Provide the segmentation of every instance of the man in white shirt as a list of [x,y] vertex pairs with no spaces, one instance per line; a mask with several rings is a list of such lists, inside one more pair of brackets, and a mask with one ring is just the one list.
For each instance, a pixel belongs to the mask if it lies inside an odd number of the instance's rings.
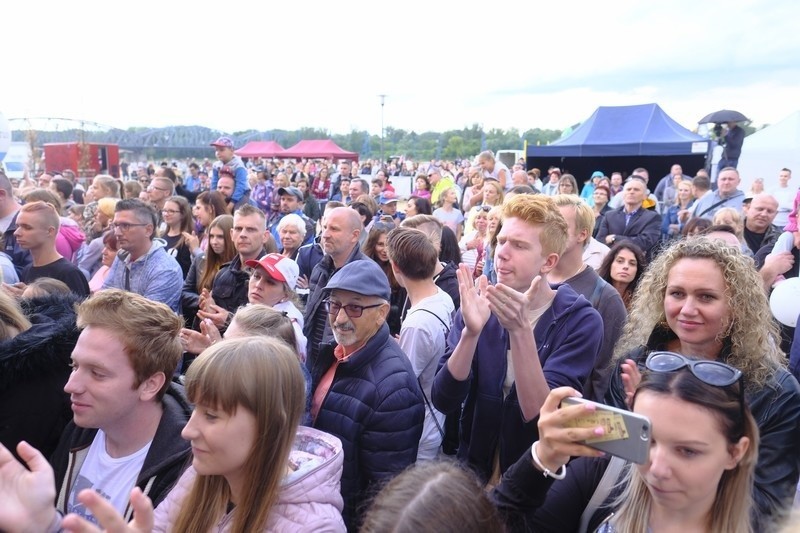
[[416,460],[432,460],[436,458],[443,438],[444,415],[434,408],[430,400],[432,384],[439,361],[446,351],[446,338],[452,324],[451,316],[454,310],[452,298],[435,284],[433,277],[438,261],[438,252],[426,234],[416,229],[403,227],[390,232],[387,244],[390,263],[398,283],[406,289],[411,306],[401,326],[399,345],[409,358],[424,395],[426,405],[424,425]]
[[782,168],[778,176],[779,182],[779,186],[769,191],[769,194],[775,198],[778,202],[778,210],[773,223],[780,228],[784,227],[789,221],[788,217],[794,206],[794,200],[797,193],[798,189],[789,186],[789,182],[791,178],[791,171],[787,168]]
[[[82,331],[72,354],[73,371],[64,389],[70,396],[74,419],[67,426],[51,459],[57,494],[55,508],[52,493],[32,485],[25,499],[30,515],[27,525],[31,531],[59,531],[61,514],[74,513],[93,522],[98,522],[85,505],[85,488],[101,495],[129,520],[132,513],[129,497],[135,485],[157,506],[166,496],[188,463],[190,456],[190,444],[181,438],[181,432],[192,412],[181,386],[170,381],[183,355],[179,338],[182,320],[165,305],[125,291],[110,289],[98,293],[79,307],[77,322]],[[43,474],[47,467],[40,453],[23,443],[17,448],[31,469],[31,477]],[[3,478],[7,483],[15,468],[19,480],[27,476],[22,466],[3,461]]]

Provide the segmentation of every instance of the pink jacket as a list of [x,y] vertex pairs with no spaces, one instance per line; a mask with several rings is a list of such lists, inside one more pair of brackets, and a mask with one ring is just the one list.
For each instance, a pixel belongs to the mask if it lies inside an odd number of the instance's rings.
[[66,217],[60,217],[60,225],[59,232],[56,238],[56,248],[59,254],[63,256],[68,261],[72,262],[77,251],[85,239],[83,231],[73,220]]
[[[294,446],[290,456],[290,464],[295,470],[283,480],[279,497],[263,531],[292,533],[303,532],[342,532],[346,530],[341,514],[343,502],[340,492],[340,481],[343,463],[343,454],[341,442],[338,438],[312,428],[301,426],[298,430]],[[154,532],[171,532],[181,510],[181,503],[190,489],[197,473],[191,465],[166,498],[155,511]],[[216,533],[229,532],[235,510],[222,517],[212,531]]]

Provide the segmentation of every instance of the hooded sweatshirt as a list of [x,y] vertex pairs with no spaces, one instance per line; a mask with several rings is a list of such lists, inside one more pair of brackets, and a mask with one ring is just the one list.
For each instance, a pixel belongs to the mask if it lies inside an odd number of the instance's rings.
[[60,217],[60,225],[59,232],[56,238],[56,249],[61,256],[74,263],[75,256],[85,239],[85,235],[77,223],[68,217]]
[[[190,443],[181,437],[181,432],[191,416],[192,408],[187,399],[182,385],[171,381],[162,400],[163,412],[157,429],[135,484],[153,501],[153,505],[157,506],[166,496],[184,470],[190,457]],[[57,448],[50,460],[54,473],[57,493],[56,508],[63,513],[67,511],[67,500],[97,432],[97,428],[80,428],[70,421],[62,435]],[[129,520],[133,511],[129,505],[124,517]]]
[[[307,427],[299,426],[289,461],[291,472],[282,481],[278,498],[262,530],[272,532],[344,532],[345,528],[341,515],[343,504],[340,487],[344,456],[341,441],[332,435]],[[171,532],[183,507],[183,503],[198,473],[190,466],[163,503],[155,509],[153,532]],[[230,531],[234,520],[235,509],[222,517],[211,531],[222,533]]]
[[[460,442],[458,458],[468,464],[487,481],[492,471],[495,456],[498,452],[501,473],[514,463],[538,438],[537,418],[525,422],[522,414],[515,382],[506,396],[503,389],[508,367],[507,352],[510,348],[509,334],[492,313],[480,335],[473,360],[470,376],[464,381],[455,380],[446,363],[458,344],[465,323],[460,309],[455,315],[447,343],[447,351],[439,363],[439,369],[434,379],[431,395],[433,406],[445,414],[454,413],[462,409]],[[602,318],[586,299],[566,284],[553,286],[556,291],[554,300],[535,325],[533,333],[544,377],[550,389],[565,386],[581,391],[593,368],[603,339]]]
[[129,253],[123,250],[119,251],[111,266],[102,288],[115,288],[134,292],[152,300],[166,304],[179,315],[181,310],[180,300],[183,283],[183,276],[181,267],[175,259],[166,252],[164,240],[154,239],[148,252],[131,263]]

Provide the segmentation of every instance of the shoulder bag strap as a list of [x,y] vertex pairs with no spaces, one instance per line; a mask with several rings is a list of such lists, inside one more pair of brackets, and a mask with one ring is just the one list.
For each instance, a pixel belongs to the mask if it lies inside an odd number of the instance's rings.
[[[435,415],[435,411],[422,386],[419,376],[417,378],[418,383],[427,407],[429,410],[432,418],[443,440],[445,435],[444,430]],[[416,310],[413,312],[423,311],[428,313],[433,316],[444,326],[445,332],[445,338],[447,338],[450,329],[438,315],[429,310],[422,308]],[[437,361],[437,359],[433,359],[432,361]]]
[[586,533],[592,517],[599,508],[607,499],[622,470],[626,463],[626,461],[617,457],[612,457],[599,483],[588,504],[582,513],[578,531],[581,533]]
[[712,205],[705,209],[700,213],[695,216],[701,217],[708,212],[720,206],[733,199],[738,197],[744,193],[740,193],[730,197],[722,200]]

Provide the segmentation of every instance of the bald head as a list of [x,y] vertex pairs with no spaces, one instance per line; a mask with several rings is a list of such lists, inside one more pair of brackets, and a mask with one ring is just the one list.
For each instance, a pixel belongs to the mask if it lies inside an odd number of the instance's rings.
[[363,228],[358,212],[348,207],[340,207],[332,210],[326,214],[326,220],[335,220],[342,224],[350,231]]
[[753,197],[747,215],[745,226],[748,230],[754,233],[765,233],[769,227],[773,222],[778,210],[778,202],[771,194],[762,193]]
[[521,170],[516,170],[512,175],[512,182],[514,186],[527,185],[528,183],[528,175],[525,171]]
[[322,247],[325,253],[331,256],[336,267],[341,268],[358,242],[362,229],[362,224],[358,212],[347,207],[340,207],[332,210],[326,214],[321,239]]

